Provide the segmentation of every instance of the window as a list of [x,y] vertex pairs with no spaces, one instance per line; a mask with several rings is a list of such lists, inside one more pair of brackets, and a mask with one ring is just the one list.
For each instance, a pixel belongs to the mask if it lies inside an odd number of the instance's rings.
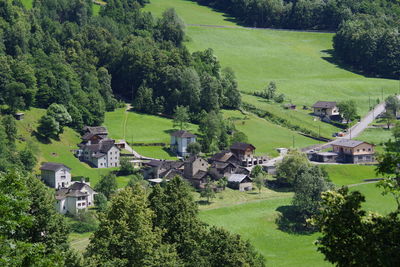
[[369,148],[368,151],[371,151],[371,148]]
[[78,207],[82,206],[81,205],[81,203],[78,203]]
[[103,163],[100,163],[100,166],[103,166]]
[[117,157],[114,158],[117,159]]
[[64,204],[63,208],[65,211],[66,208]]
[[357,149],[357,152],[360,152],[360,149]]
[[365,151],[365,148],[362,150]]

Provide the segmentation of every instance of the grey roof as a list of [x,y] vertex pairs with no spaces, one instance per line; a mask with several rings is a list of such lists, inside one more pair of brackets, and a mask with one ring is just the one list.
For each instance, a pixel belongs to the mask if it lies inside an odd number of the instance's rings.
[[115,146],[115,140],[109,139],[103,139],[97,144],[87,145],[83,145],[83,147],[81,148],[87,149],[91,152],[94,153],[93,157],[97,157],[98,158],[103,156],[108,153],[108,152],[111,148]]
[[228,151],[222,151],[218,153],[217,153],[212,156],[210,160],[212,161],[229,162],[233,157],[235,161],[236,160],[238,159],[236,157],[232,152]]
[[107,128],[103,126],[97,126],[93,127],[89,126],[86,126],[82,129],[86,132],[96,134],[108,134]]
[[230,149],[233,150],[231,149],[236,150],[245,150],[250,147],[253,149],[255,149],[255,148],[252,144],[244,143],[238,143],[240,142],[233,144]]
[[366,142],[356,140],[344,139],[340,139],[332,143],[332,145],[342,146],[346,147],[350,147],[353,148],[358,146]]
[[171,137],[172,136],[183,138],[194,138],[197,136],[187,131],[183,130],[178,130],[178,131],[171,133]]
[[200,180],[207,176],[208,173],[205,171],[199,170],[201,171],[199,171],[194,175],[192,179]]
[[40,168],[40,170],[47,170],[56,171],[60,169],[61,168],[68,168],[66,169],[71,170],[70,168],[63,164],[59,163],[49,162],[45,162],[45,164],[44,162]]
[[320,101],[316,102],[313,106],[313,108],[333,108],[337,106],[337,103],[332,101]]
[[56,199],[58,200],[63,199],[67,197],[76,197],[87,196],[90,194],[87,192],[81,192],[82,189],[86,186],[90,188],[94,192],[92,193],[97,194],[88,184],[80,182],[74,182],[70,187],[66,188],[61,188],[56,191]]
[[211,167],[214,168],[220,169],[224,169],[229,166],[231,166],[235,168],[237,167],[236,165],[230,162],[220,162],[216,161],[212,163]]
[[243,174],[233,174],[228,177],[228,182],[235,182],[239,183],[243,181],[244,179],[249,178],[251,180],[247,175]]
[[81,139],[86,141],[91,139],[92,137],[97,136],[101,138],[102,139],[103,139],[108,135],[106,134],[100,134],[87,132],[87,133],[84,134],[81,138]]

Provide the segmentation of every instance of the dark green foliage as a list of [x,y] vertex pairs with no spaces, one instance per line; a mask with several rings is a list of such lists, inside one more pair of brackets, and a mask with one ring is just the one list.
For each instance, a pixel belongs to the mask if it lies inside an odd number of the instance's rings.
[[326,191],[333,189],[333,185],[329,182],[327,174],[325,170],[318,166],[313,166],[309,168],[296,179],[296,183],[294,185],[294,197],[292,203],[296,208],[303,220],[307,219],[314,215],[318,214],[322,199],[321,194]]
[[232,234],[225,230],[221,228],[211,227],[207,235],[207,245],[206,243],[207,250],[211,252],[209,255],[209,266],[217,267],[220,266],[249,266],[260,267],[265,266],[265,261],[263,257],[257,253],[253,247],[248,241],[244,241],[239,235]]
[[130,161],[129,158],[125,157],[121,157],[120,160],[120,165],[119,174],[122,175],[128,175],[133,174],[135,170],[133,165]]
[[58,122],[52,117],[48,115],[43,115],[38,122],[39,124],[37,130],[40,135],[46,138],[58,138],[58,137],[60,133],[60,126]]
[[118,192],[111,201],[110,206],[105,213],[99,215],[100,224],[98,229],[91,239],[86,251],[86,256],[92,265],[111,266],[178,266],[180,265],[175,251],[172,246],[161,243],[162,231],[158,228],[153,226],[152,220],[155,214],[149,209],[146,195],[139,185],[134,188],[127,187]]
[[210,199],[212,199],[216,197],[216,195],[214,189],[214,183],[208,178],[206,182],[205,188],[200,191],[200,196],[207,199],[207,203],[210,203]]
[[106,210],[107,206],[107,199],[105,195],[103,193],[97,192],[97,193],[94,198],[94,203],[99,212],[104,212]]
[[320,214],[314,218],[313,223],[320,229],[322,236],[317,240],[318,250],[325,255],[326,260],[338,266],[396,266],[400,264],[400,258],[397,253],[399,249],[400,239],[400,221],[398,211],[385,216],[377,214],[367,214],[361,207],[362,203],[365,202],[365,197],[358,191],[351,192],[346,188],[342,188],[336,192],[332,191],[323,194],[322,209]]
[[187,107],[181,106],[177,106],[174,111],[173,127],[177,127],[178,126],[180,130],[186,129],[188,127],[189,117],[189,111]]
[[225,266],[264,266],[264,258],[259,254],[255,250],[247,241],[242,240],[239,235],[233,235],[222,229],[214,227],[210,228],[205,225],[199,220],[197,206],[193,199],[189,185],[184,181],[178,177],[176,177],[162,187],[158,185],[154,187],[149,196],[149,205],[156,215],[153,219],[154,226],[166,230],[162,241],[175,246],[179,257],[186,266],[210,266],[214,267]]
[[109,201],[111,197],[114,193],[115,193],[118,187],[117,184],[116,179],[116,175],[112,173],[110,173],[106,175],[102,175],[100,180],[99,181],[95,186],[95,191],[102,193]]
[[282,180],[292,185],[295,185],[297,180],[311,165],[306,155],[295,150],[289,152],[277,166],[277,177]]
[[98,222],[96,218],[96,215],[91,211],[81,210],[75,217],[75,222],[71,223],[69,226],[70,230],[73,232],[79,233],[92,232],[98,229]]
[[41,266],[62,265],[65,259],[61,256],[63,251],[68,253],[69,249],[67,241],[68,231],[63,217],[54,210],[55,201],[52,191],[45,186],[40,180],[27,174],[13,170],[0,174],[0,225],[2,225],[0,232],[0,249],[2,252],[0,256],[0,261],[2,266]]
[[15,141],[17,137],[17,128],[15,120],[12,115],[7,115],[3,117],[2,122],[7,138],[10,143],[15,143]]
[[35,167],[37,163],[37,159],[33,152],[29,146],[26,146],[23,150],[19,152],[19,158],[22,164],[23,169],[28,172],[32,172],[33,168]]
[[191,154],[192,155],[198,155],[201,151],[201,145],[197,142],[192,142],[194,143],[190,143],[187,147],[187,152]]
[[357,111],[357,106],[354,100],[347,100],[349,101],[345,101],[338,103],[338,105],[339,111],[342,116],[347,122],[348,123],[351,121],[355,120],[358,116]]

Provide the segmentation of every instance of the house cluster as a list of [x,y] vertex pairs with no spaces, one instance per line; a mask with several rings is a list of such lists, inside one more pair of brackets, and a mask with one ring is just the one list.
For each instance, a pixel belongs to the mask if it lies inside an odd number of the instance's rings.
[[93,127],[85,126],[83,130],[84,134],[81,138],[82,142],[78,145],[79,149],[76,150],[75,155],[82,161],[86,162],[92,166],[98,168],[105,168],[116,167],[120,166],[120,149],[117,145],[114,139],[108,138],[108,132],[106,128],[102,126]]
[[[265,163],[268,159],[265,157],[258,157],[254,156],[255,148],[253,145],[244,143],[236,143],[228,150],[217,153],[207,160],[197,156],[192,155],[183,160],[178,161],[152,160],[145,164],[145,168],[143,169],[144,177],[153,183],[158,183],[164,180],[168,180],[178,175],[182,177],[192,184],[196,189],[203,189],[209,180],[217,181],[225,177],[227,179],[229,187],[243,191],[252,190],[252,184],[250,176],[249,178],[250,171],[248,167]],[[181,141],[176,135],[172,134],[176,138],[178,138],[178,143]]]
[[46,162],[40,167],[42,180],[48,187],[56,189],[55,199],[56,197],[56,208],[59,213],[64,214],[68,213],[71,214],[76,214],[80,211],[94,205],[94,195],[97,193],[91,188],[89,183],[82,179],[81,181],[72,181],[71,176],[71,169],[63,164],[50,162]]
[[371,163],[375,162],[375,145],[365,142],[356,140],[344,139],[340,139],[332,143],[332,151],[326,152],[315,152],[309,153],[309,159],[313,161],[327,163],[351,163],[355,164],[366,163]]

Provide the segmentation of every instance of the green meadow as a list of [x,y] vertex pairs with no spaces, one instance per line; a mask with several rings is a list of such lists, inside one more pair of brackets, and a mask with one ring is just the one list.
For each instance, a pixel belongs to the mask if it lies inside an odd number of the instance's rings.
[[[365,77],[349,71],[334,63],[331,54],[333,33],[318,33],[272,30],[187,26],[186,31],[189,40],[186,44],[191,51],[203,50],[211,47],[224,67],[232,67],[237,76],[240,89],[244,92],[252,92],[263,89],[270,81],[275,81],[279,92],[284,93],[294,104],[311,106],[317,100],[338,101],[353,99],[357,102],[360,114],[365,114],[369,109],[369,99],[375,100],[381,97],[382,91],[384,96],[398,92],[398,81]],[[187,24],[200,24],[232,26],[232,22],[224,14],[216,12],[207,7],[199,6],[193,2],[182,0],[151,0],[151,3],[144,8],[158,16],[167,8],[173,7]],[[251,99],[246,100],[253,103]]]
[[275,148],[285,147],[287,148],[291,147],[300,148],[310,146],[319,142],[303,136],[296,132],[272,123],[264,119],[262,119],[250,113],[243,114],[238,111],[224,111],[224,116],[233,120],[237,129],[245,133],[248,137],[248,141],[256,147],[256,154],[266,154],[273,156],[279,155]]

